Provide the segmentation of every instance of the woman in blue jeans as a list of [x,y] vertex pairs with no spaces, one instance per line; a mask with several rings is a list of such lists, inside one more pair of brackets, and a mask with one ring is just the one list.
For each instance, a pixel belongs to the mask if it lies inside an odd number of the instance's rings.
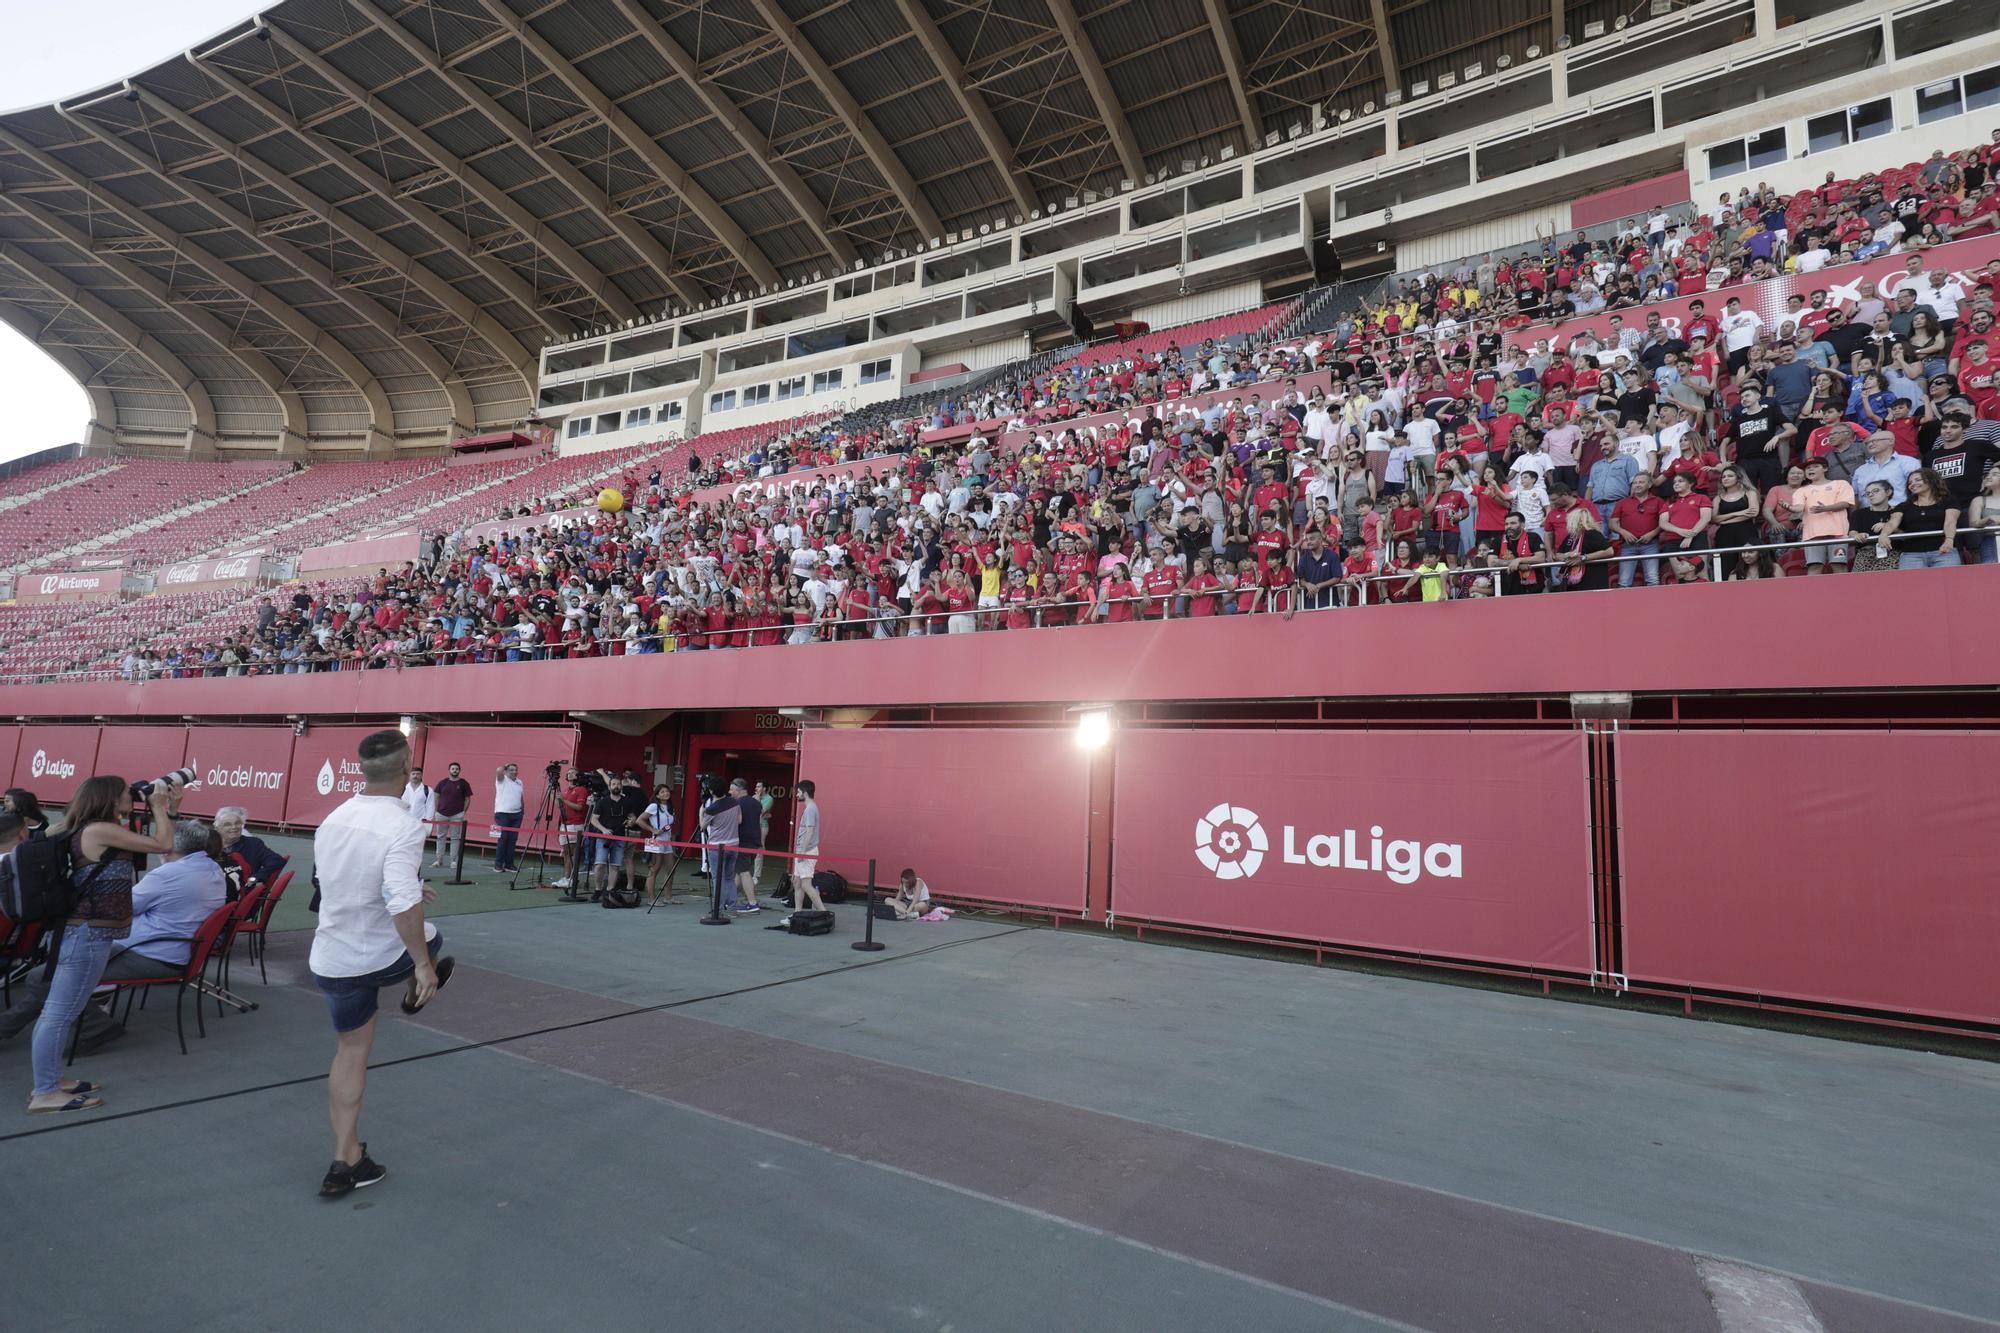
[[1900,569],[1940,568],[1962,564],[1956,548],[1957,529],[1961,513],[1951,501],[1934,469],[1922,466],[1906,476],[1906,500],[1898,506],[1883,529],[1881,545],[1894,544]]
[[71,840],[74,885],[82,892],[62,932],[54,976],[32,1038],[33,1091],[27,1108],[30,1115],[88,1111],[104,1105],[94,1094],[101,1085],[60,1078],[64,1045],[101,977],[114,942],[130,934],[135,863],[133,854],[172,852],[180,790],[158,782],[149,796],[153,830],[149,835],[132,832],[121,822],[129,807],[127,782],[120,776],[101,775],[83,781],[70,804],[61,835]]

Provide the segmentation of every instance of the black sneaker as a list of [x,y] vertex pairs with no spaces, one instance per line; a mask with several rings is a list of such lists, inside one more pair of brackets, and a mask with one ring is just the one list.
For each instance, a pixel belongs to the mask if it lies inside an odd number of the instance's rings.
[[356,1189],[375,1184],[387,1176],[386,1168],[373,1161],[367,1154],[367,1146],[363,1142],[361,1159],[352,1165],[338,1161],[331,1164],[319,1190],[320,1197],[327,1199],[342,1198]]
[[[437,984],[432,998],[445,987],[455,968],[455,959],[451,956],[443,956],[435,961],[434,967],[437,978]],[[407,1015],[414,1015],[425,1006],[414,1004],[414,977],[409,988],[401,1003],[401,1010]]]

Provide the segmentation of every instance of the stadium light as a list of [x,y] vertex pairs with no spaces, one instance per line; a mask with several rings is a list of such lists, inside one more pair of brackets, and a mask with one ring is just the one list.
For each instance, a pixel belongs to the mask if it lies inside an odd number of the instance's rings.
[[1109,709],[1102,707],[1090,707],[1077,712],[1076,740],[1079,747],[1087,751],[1102,750],[1109,743],[1113,729],[1113,715]]

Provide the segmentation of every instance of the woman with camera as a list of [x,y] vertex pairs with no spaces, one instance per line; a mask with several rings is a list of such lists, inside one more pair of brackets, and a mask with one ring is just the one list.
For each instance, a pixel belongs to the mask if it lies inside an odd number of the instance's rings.
[[138,855],[172,853],[181,792],[179,786],[162,780],[153,784],[144,797],[151,813],[151,833],[140,834],[124,827],[132,790],[121,776],[99,775],[82,782],[70,804],[59,835],[70,841],[73,886],[80,893],[61,934],[53,979],[32,1038],[33,1091],[27,1108],[31,1115],[87,1111],[104,1105],[93,1084],[60,1079],[63,1047],[103,973],[113,942],[128,935],[132,921],[132,894]]

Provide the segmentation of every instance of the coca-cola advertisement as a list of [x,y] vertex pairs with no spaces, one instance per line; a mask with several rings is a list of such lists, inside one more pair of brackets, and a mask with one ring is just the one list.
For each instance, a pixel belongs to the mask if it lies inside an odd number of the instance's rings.
[[230,553],[210,559],[177,563],[163,568],[155,573],[156,591],[184,592],[235,586],[248,586],[259,581],[262,576],[263,550],[259,549]]

